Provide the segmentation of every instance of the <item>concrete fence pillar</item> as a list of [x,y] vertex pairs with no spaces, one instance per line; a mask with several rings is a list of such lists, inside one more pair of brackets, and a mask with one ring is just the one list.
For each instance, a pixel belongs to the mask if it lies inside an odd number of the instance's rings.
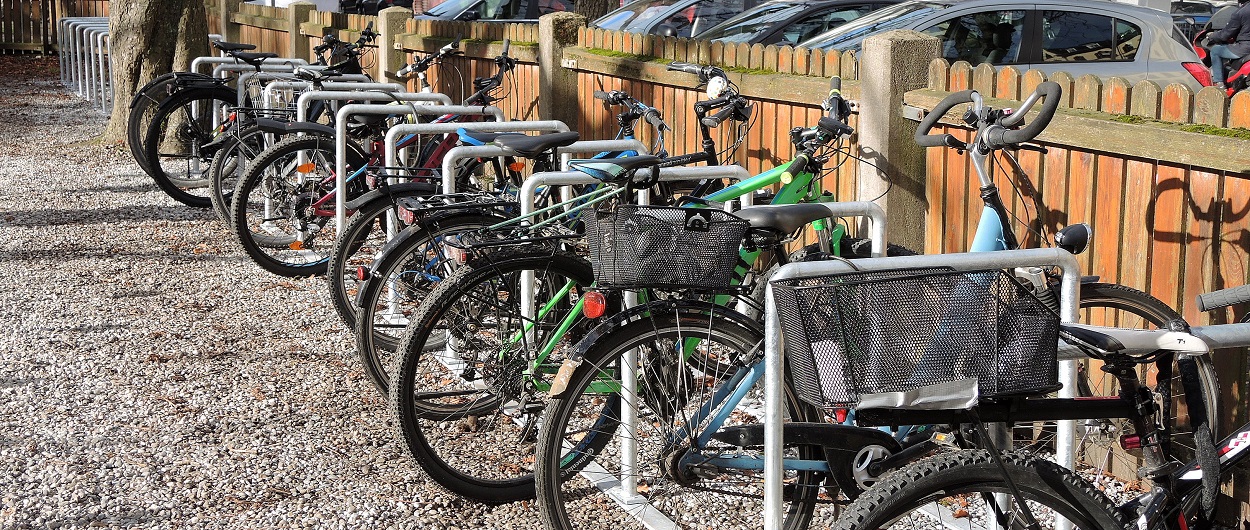
[[311,59],[311,48],[309,40],[301,31],[301,25],[309,20],[309,14],[316,9],[316,5],[310,2],[302,1],[293,2],[287,6],[287,17],[289,57]]
[[238,13],[240,9],[239,7],[243,0],[217,0],[220,17],[220,28],[210,28],[217,32],[228,42],[232,42],[236,43],[240,42],[240,27],[232,18],[233,14]]
[[539,98],[539,117],[544,120],[558,120],[575,127],[579,115],[578,102],[577,74],[574,70],[566,69],[561,65],[565,48],[577,45],[579,28],[585,27],[588,19],[582,15],[570,12],[556,12],[539,17],[539,52],[538,56],[540,83]]
[[858,132],[862,157],[878,167],[860,163],[858,177],[858,200],[870,200],[890,190],[878,203],[886,210],[888,222],[887,241],[920,251],[924,250],[928,204],[926,196],[926,151],[914,142],[915,123],[905,118],[903,112],[903,96],[908,91],[928,87],[928,64],[941,53],[939,39],[916,32],[899,30],[873,36],[864,40],[860,60],[860,98]]
[[409,8],[397,7],[391,7],[380,11],[378,17],[378,31],[380,35],[377,42],[378,48],[378,74],[377,78],[380,82],[401,81],[393,75],[405,62],[404,52],[399,41],[399,37],[405,30],[405,24],[407,20],[412,18],[412,12]]

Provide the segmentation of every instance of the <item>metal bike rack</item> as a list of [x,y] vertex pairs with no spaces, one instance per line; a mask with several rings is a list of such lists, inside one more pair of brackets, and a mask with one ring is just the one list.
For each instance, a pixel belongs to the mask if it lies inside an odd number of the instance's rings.
[[77,58],[79,71],[78,77],[77,94],[89,98],[95,70],[92,63],[92,49],[95,35],[101,32],[108,32],[108,24],[102,25],[86,25],[79,27],[75,36],[76,40],[75,54]]
[[[242,106],[244,102],[248,83],[253,80],[266,81],[282,80],[286,82],[299,82],[292,79],[293,73],[268,71],[252,71],[243,73],[239,77],[236,87],[238,105]],[[364,74],[349,74],[335,77],[345,84],[357,82],[374,85],[379,85],[377,89],[386,90],[398,86],[402,92],[403,86],[396,83],[372,83],[370,78]],[[266,96],[267,92],[262,88],[262,101],[267,101]],[[266,89],[270,84],[265,84]]]
[[[346,150],[347,140],[346,129],[349,117],[353,115],[411,115],[415,114],[428,115],[456,114],[463,115],[490,115],[499,123],[505,123],[502,109],[494,106],[476,106],[446,105],[424,106],[411,105],[405,106],[370,104],[350,104],[343,107],[337,112],[335,121],[336,191],[338,198],[335,202],[336,226],[342,227],[346,216]],[[435,94],[411,93],[413,94],[377,94],[390,99],[394,96],[410,96],[412,101],[419,101],[418,97],[427,98]],[[451,123],[447,124],[425,124],[431,127],[465,125]],[[394,126],[388,133],[388,138],[395,129],[407,126],[415,126],[420,124]],[[370,94],[367,92],[347,94],[359,96]],[[447,131],[428,131],[431,132],[454,132],[457,126]],[[300,102],[305,99],[301,95]]]
[[[212,65],[244,65],[251,66],[246,63],[232,57],[226,56],[201,56],[193,60],[190,67],[190,71],[194,73],[201,73],[202,67]],[[291,57],[275,57],[263,59],[262,64],[293,64],[301,66],[309,66],[308,62],[303,59]],[[213,74],[210,70],[209,74]]]
[[[950,267],[957,270],[997,269],[1039,266],[1057,266],[1063,271],[1060,292],[1060,320],[1069,323],[1078,320],[1080,269],[1074,256],[1066,251],[1054,248],[988,252],[874,258],[855,260],[855,267],[860,270],[885,270],[928,267]],[[780,322],[770,282],[765,297],[765,382],[764,525],[766,529],[780,529],[783,519],[783,380],[784,353]],[[850,272],[850,266],[838,261],[791,263],[779,269],[773,279],[780,280]],[[1061,421],[1058,428],[1057,456],[1060,464],[1071,469],[1074,460],[1073,441],[1076,421]],[[1059,362],[1060,397],[1075,397],[1075,361]],[[872,240],[874,244],[874,255],[884,248],[884,229],[879,230],[874,217]],[[831,209],[840,203],[826,203]],[[1250,344],[1250,334],[1243,339]],[[835,216],[848,215],[837,212]]]
[[76,36],[82,26],[107,25],[108,17],[65,17],[58,21],[57,43],[59,51],[59,62],[61,74],[61,81],[63,85],[72,86],[77,79],[78,67],[78,53]]
[[109,33],[106,32],[99,35],[97,39],[96,48],[97,53],[96,60],[99,69],[98,74],[99,89],[97,95],[100,101],[100,107],[102,111],[107,112],[112,105],[112,99],[111,97],[113,85],[111,61],[111,38]]
[[[568,146],[555,148],[560,160],[560,170],[567,170],[568,161],[573,153],[596,153],[608,151],[634,151],[640,154],[650,154],[645,143],[636,140],[580,140]],[[448,151],[442,161],[442,193],[448,194],[456,192],[453,172],[455,163],[466,158],[490,157],[491,158],[509,155],[513,152],[501,146],[492,145],[482,146],[458,146]],[[465,127],[466,130],[483,130],[491,132],[514,132],[491,129],[485,129]],[[390,159],[391,146],[389,142],[387,166],[394,166],[394,160]],[[557,129],[548,130],[536,128],[531,130],[542,132],[565,132]],[[545,122],[528,122],[532,123],[547,123]]]
[[65,57],[69,71],[68,81],[67,85],[81,95],[85,94],[87,67],[88,60],[85,56],[87,30],[94,29],[103,29],[107,30],[108,26],[106,19],[93,18],[69,24],[65,31],[67,39],[61,52]]
[[[335,79],[349,78],[342,81],[330,81],[322,83],[322,91],[351,91],[356,90],[361,91],[365,90],[388,91],[402,93],[407,89],[404,85],[397,83],[374,83],[362,74],[352,74],[348,76],[335,77]],[[276,91],[289,89],[302,90],[306,93],[312,86],[312,82],[299,80],[297,81],[279,81],[266,84],[263,92],[262,101],[267,109],[273,100],[273,95]],[[366,79],[356,80],[358,75]]]
[[[637,447],[633,435],[625,435],[621,443],[622,477],[615,477],[592,460],[580,473],[598,488],[622,506],[639,505],[646,502],[645,497],[637,495],[638,478],[633,471],[638,465]],[[579,171],[535,173],[523,183],[519,195],[522,218],[534,212],[537,189],[541,186],[595,184],[601,181]],[[674,181],[725,178],[741,181],[752,177],[745,168],[735,165],[724,166],[682,167],[660,168],[659,180]],[[536,303],[533,291],[534,271],[521,271],[520,305],[523,318],[533,318],[536,312]],[[621,384],[623,389],[636,388],[638,351],[632,350],[624,354],[621,363]],[[638,419],[634,411],[637,401],[637,393],[622,391],[621,429],[634,432]],[[671,527],[673,523],[662,514],[649,511],[641,516],[648,527]],[[624,302],[631,308],[639,303],[636,291],[627,291]],[[649,190],[638,190],[637,200],[638,204],[649,204]],[[650,176],[651,169],[640,169],[636,174]],[[751,205],[751,193],[743,196],[744,204]]]
[[307,112],[312,101],[383,101],[430,102],[445,105],[451,105],[451,99],[443,93],[394,93],[342,90],[333,91],[329,90],[306,92],[301,94],[296,103],[296,121],[302,122],[307,120]]

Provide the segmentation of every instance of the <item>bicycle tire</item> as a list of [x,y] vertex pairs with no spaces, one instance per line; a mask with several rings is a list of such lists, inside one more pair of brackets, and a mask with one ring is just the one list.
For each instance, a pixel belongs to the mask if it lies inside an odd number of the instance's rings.
[[[965,450],[935,456],[915,463],[889,475],[851,503],[835,528],[839,530],[863,530],[942,527],[935,519],[942,517],[959,522],[961,528],[976,528],[983,520],[992,528],[997,521],[988,516],[992,511],[985,501],[978,505],[972,503],[989,499],[985,495],[1010,493],[1003,469],[1019,489],[1042,528],[1053,528],[1048,517],[1059,515],[1083,529],[1127,529],[1130,522],[1106,496],[1076,474],[1049,461],[1008,453],[1002,455],[1004,468],[1000,468],[986,450]],[[1004,527],[1023,528],[1023,523],[1015,512]],[[1018,502],[1012,497],[1010,507],[1015,508]]]
[[[358,354],[370,379],[385,396],[388,392],[389,378],[387,374],[393,361],[389,357],[395,352],[409,320],[406,316],[415,311],[435,287],[454,272],[455,265],[445,260],[449,255],[443,251],[441,240],[445,236],[478,230],[499,222],[500,218],[478,213],[455,213],[424,220],[421,224],[408,228],[397,243],[385,250],[373,270],[371,283],[377,282],[353,299],[344,293],[344,300],[357,311],[351,317]],[[426,349],[442,348],[444,344],[437,336],[427,343]],[[431,254],[444,261],[441,265],[426,259]],[[432,265],[437,268],[433,278],[428,275]]]
[[[536,322],[534,329],[552,332],[574,303],[565,299],[560,309],[528,322],[520,316],[516,293],[521,272],[534,271],[539,299],[550,299],[571,281],[577,292],[594,282],[589,263],[572,253],[523,249],[499,251],[464,265],[434,289],[417,310],[401,340],[390,380],[389,405],[409,450],[420,466],[442,487],[467,499],[492,504],[533,498],[533,477],[524,460],[532,454],[531,439],[545,393],[525,388],[523,373],[535,356],[533,345],[545,343],[542,334],[526,341],[525,323]],[[448,334],[447,349],[431,352],[424,344],[436,333]],[[603,447],[589,440],[595,450]],[[521,340],[510,344],[510,336]],[[487,337],[493,329],[499,335]]]
[[[190,88],[175,93],[159,105],[147,129],[143,145],[147,162],[146,170],[160,189],[177,201],[192,207],[211,208],[211,200],[206,196],[208,184],[206,173],[212,153],[200,151],[200,147],[213,139],[215,132],[212,126],[213,102],[219,101],[232,106],[237,100],[236,92],[224,87],[208,88]],[[177,145],[165,145],[170,133],[176,134]],[[203,195],[198,195],[190,190],[202,190]],[[163,159],[168,160],[168,167],[162,164]]]
[[249,161],[259,156],[264,150],[267,144],[277,143],[268,141],[268,133],[256,126],[250,126],[224,140],[213,156],[208,170],[209,186],[208,194],[213,210],[220,220],[228,224],[232,223],[231,208],[233,192]]
[[[334,191],[334,139],[316,135],[286,137],[263,152],[248,165],[233,194],[231,209],[232,227],[238,241],[248,255],[262,268],[277,275],[294,277],[324,274],[338,229],[333,215],[324,216],[312,211],[312,204]],[[347,167],[358,168],[367,163],[367,157],[353,144],[349,143]],[[363,179],[354,179],[348,188],[348,201],[363,192]],[[312,171],[300,173],[298,164],[301,156],[311,164]],[[333,210],[335,202],[331,201],[321,207]],[[329,240],[329,244],[318,243]]]
[[[535,479],[540,514],[547,528],[559,530],[582,528],[635,528],[643,510],[668,517],[678,528],[757,528],[762,525],[762,500],[759,477],[739,478],[735,470],[708,465],[684,467],[680,462],[691,454],[685,441],[696,437],[702,424],[683,433],[690,412],[704,405],[703,397],[717,391],[700,378],[689,363],[674,358],[655,360],[652,354],[674,350],[671,346],[697,337],[701,347],[712,349],[716,343],[732,354],[750,351],[764,339],[760,326],[746,318],[714,318],[715,313],[730,310],[716,306],[671,311],[649,311],[650,315],[601,335],[599,327],[563,392],[548,402],[539,439]],[[585,477],[574,475],[574,471],[588,470],[592,477],[618,477],[616,443],[609,440],[603,453],[583,454],[566,450],[569,440],[576,441],[578,436],[617,436],[619,423],[593,417],[598,411],[591,385],[621,389],[626,384],[603,378],[617,374],[625,352],[639,350],[637,397],[640,432],[627,436],[640,445],[658,442],[659,448],[640,448],[637,471],[646,503],[626,504],[624,510],[613,511],[618,505]],[[836,488],[824,472],[787,472],[784,528],[792,530],[831,524],[840,513]],[[791,421],[823,421],[820,413],[799,400],[787,385],[786,403]],[[807,459],[825,459],[822,447],[793,444],[786,452]],[[722,451],[696,455],[691,462],[707,462],[709,457],[759,452],[751,448],[735,448],[724,445]],[[758,423],[749,407],[735,408],[728,416],[730,422]],[[689,513],[705,506],[705,513]],[[682,389],[689,389],[693,395],[682,395]],[[578,412],[583,404],[589,405],[585,412]]]

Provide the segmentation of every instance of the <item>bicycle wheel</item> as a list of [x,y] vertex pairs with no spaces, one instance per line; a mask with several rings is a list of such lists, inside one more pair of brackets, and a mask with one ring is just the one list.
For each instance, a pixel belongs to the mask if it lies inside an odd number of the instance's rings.
[[[835,527],[840,530],[979,528],[1027,529],[1024,512],[1004,478],[1004,470],[994,463],[988,450],[966,450],[939,455],[913,464],[888,476],[849,505],[845,514]],[[1008,453],[1003,455],[1006,474],[1020,491],[1029,510],[1043,528],[1055,528],[1058,521],[1072,522],[1074,528],[1103,530],[1128,528],[1128,522],[1109,499],[1077,475],[1049,461]]]
[[[417,310],[401,340],[390,380],[390,405],[411,454],[435,481],[454,493],[482,503],[509,502],[533,497],[532,463],[538,415],[545,404],[546,393],[540,387],[551,363],[559,363],[572,341],[560,325],[593,278],[589,263],[570,253],[533,250],[503,250],[466,264],[435,288]],[[533,272],[535,300],[548,301],[533,317],[525,317],[520,306],[520,284],[524,272]],[[554,337],[556,348],[532,374],[528,371],[545,344]],[[425,346],[433,335],[445,335],[445,348],[432,351]]]
[[[1167,322],[1181,316],[1163,302],[1146,293],[1121,285],[1101,283],[1090,283],[1081,285],[1080,321],[1084,323],[1136,329],[1158,329]],[[1085,420],[1078,425],[1077,441],[1078,459],[1102,482],[1111,475],[1126,481],[1134,480],[1142,462],[1138,456],[1124,451],[1119,445],[1120,436],[1134,432],[1130,421],[1121,419]],[[1159,366],[1152,364],[1139,365],[1139,380],[1157,392],[1166,391],[1170,393],[1168,417],[1164,420],[1169,433],[1164,437],[1177,461],[1187,462],[1195,458],[1194,431],[1197,423],[1189,416],[1185,389],[1181,383],[1180,358],[1168,358],[1173,376],[1166,381],[1159,381]],[[1078,374],[1078,394],[1086,396],[1118,396],[1120,387],[1116,378],[1099,369],[1101,363],[1092,359],[1080,362]],[[1219,390],[1217,377],[1209,356],[1192,356],[1203,391],[1203,399],[1210,416],[1211,432],[1218,432]]]
[[[248,165],[233,194],[231,215],[235,234],[248,255],[264,269],[282,276],[303,276],[324,274],[336,235],[334,212],[337,197],[333,196],[335,186],[334,139],[315,135],[287,137],[263,152]],[[353,169],[363,167],[367,159],[356,148],[349,148],[347,166]],[[362,178],[349,181],[347,201],[363,192]]]
[[208,194],[214,211],[221,221],[231,223],[231,204],[234,189],[245,171],[249,161],[259,156],[266,147],[275,143],[273,133],[267,133],[256,126],[249,126],[221,143],[220,147],[213,155],[208,171],[209,187]]
[[[550,529],[671,527],[733,529],[762,527],[763,485],[759,468],[751,469],[763,452],[757,447],[739,447],[704,436],[711,427],[710,417],[722,418],[725,426],[757,424],[762,416],[762,383],[740,389],[741,378],[717,379],[692,364],[691,358],[749,359],[762,340],[762,330],[748,317],[728,318],[728,309],[706,307],[664,311],[665,302],[649,305],[650,315],[611,331],[595,328],[593,342],[578,346],[585,353],[562,394],[552,398],[544,414],[535,471],[540,515]],[[785,528],[828,527],[840,513],[836,489],[823,471],[788,471],[785,475]],[[821,416],[787,390],[788,417],[792,421],[821,421]],[[636,445],[638,455],[631,468],[638,485],[631,498],[623,498],[626,442]],[[818,446],[796,445],[786,447],[786,457],[824,460],[823,450]],[[603,419],[605,400],[621,401],[621,412],[632,412],[637,430],[628,429],[627,414]],[[611,438],[598,453],[589,453],[576,446],[585,438]],[[638,376],[634,385],[622,380],[623,368],[632,364]],[[724,398],[731,390],[746,390],[740,402]],[[739,361],[737,376],[749,374],[751,369]]]
[[[499,218],[478,212],[452,214],[426,220],[405,230],[393,244],[382,254],[373,270],[369,284],[359,293],[344,300],[350,305],[355,298],[357,305],[353,320],[357,350],[371,379],[384,395],[388,392],[387,370],[391,369],[392,357],[413,314],[434,288],[451,275],[459,266],[457,251],[446,246],[445,240],[458,234],[475,231],[500,222]],[[430,338],[425,345],[427,350],[444,348],[445,336],[437,335]]]
[[[391,215],[398,211],[397,200],[404,196],[427,196],[429,192],[407,191],[387,193],[363,205],[350,217],[335,246],[327,268],[331,300],[336,310],[348,327],[355,328],[357,310],[356,298],[362,284],[356,273],[359,267],[368,267],[381,257],[382,250],[391,238],[390,234],[397,234],[408,226],[398,215]],[[433,232],[425,230],[435,238],[397,244],[395,249],[387,252],[415,252],[412,257],[425,257],[421,262],[406,261],[405,266],[429,265],[429,258],[442,254],[433,247],[441,245],[439,238],[444,235],[479,229],[500,222],[504,218],[470,213],[468,217],[462,214],[445,214],[433,219],[417,221],[423,226],[442,227]],[[387,350],[393,351],[401,328],[394,328],[379,339]],[[405,307],[414,308],[420,302],[428,288],[415,292],[404,290],[414,295],[420,294],[415,298],[404,296],[402,303]],[[389,279],[394,271],[378,267],[379,272]],[[440,277],[436,274],[425,278],[431,286]],[[388,231],[388,223],[395,222],[395,232]],[[460,220],[468,220],[468,224],[460,224]],[[398,303],[393,297],[387,299],[394,303]],[[417,281],[424,286],[427,281]]]
[[174,199],[189,206],[207,208],[212,205],[207,193],[207,170],[214,152],[202,147],[212,141],[216,132],[213,126],[214,107],[220,102],[220,109],[228,108],[237,100],[235,92],[224,87],[210,88],[192,88],[177,92],[162,102],[155,112],[147,130],[143,146],[147,163],[146,170],[160,188]]

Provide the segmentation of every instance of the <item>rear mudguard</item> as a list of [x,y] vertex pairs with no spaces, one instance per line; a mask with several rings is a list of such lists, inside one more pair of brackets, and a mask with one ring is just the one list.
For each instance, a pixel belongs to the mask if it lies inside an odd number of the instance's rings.
[[[164,83],[171,79],[175,80],[174,85],[179,89],[189,85],[193,85],[198,86],[202,84],[206,86],[220,84],[222,83],[208,75],[190,72],[171,72],[159,76],[151,81],[135,92],[129,105],[129,108],[133,109],[146,92],[156,85]],[[171,95],[167,91],[166,96]]]

